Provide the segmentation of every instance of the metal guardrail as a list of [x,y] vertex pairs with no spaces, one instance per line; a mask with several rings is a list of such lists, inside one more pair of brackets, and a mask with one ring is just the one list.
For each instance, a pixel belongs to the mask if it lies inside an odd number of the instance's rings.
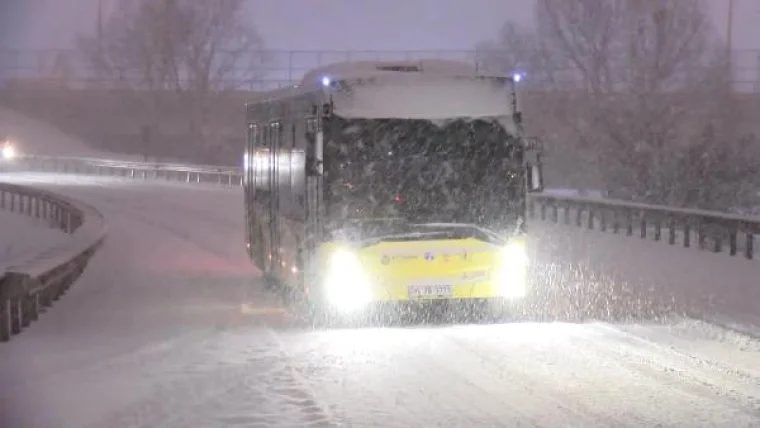
[[658,241],[666,240],[671,245],[677,245],[687,248],[693,247],[718,253],[727,249],[730,256],[741,254],[747,259],[755,259],[755,235],[760,234],[760,218],[745,217],[711,211],[684,209],[605,199],[540,194],[533,194],[529,201],[529,217],[560,224],[571,225],[586,229],[638,237]]
[[71,235],[71,239],[31,258],[12,260],[0,266],[0,341],[8,341],[13,334],[18,334],[64,294],[84,270],[88,262],[106,236],[105,222],[101,214],[92,207],[46,191],[0,182],[0,209],[6,210],[48,221],[51,226]]
[[243,177],[242,168],[232,167],[170,163],[160,163],[125,161],[78,157],[22,156],[0,167],[5,170],[17,170],[107,176],[146,180],[150,179],[201,184],[212,184],[224,186],[241,186]]
[[[754,236],[760,232],[760,218],[745,217],[709,211],[684,209],[597,198],[587,198],[544,193],[531,195],[529,202],[529,216],[547,221],[621,234],[659,241],[666,240],[671,245],[678,245],[688,248],[693,247],[718,253],[727,249],[730,255],[742,254],[747,259],[755,259]],[[153,163],[85,158],[73,158],[28,156],[16,160],[25,170],[128,177],[138,179],[154,179],[235,186],[241,186],[243,181],[243,168],[169,163]]]

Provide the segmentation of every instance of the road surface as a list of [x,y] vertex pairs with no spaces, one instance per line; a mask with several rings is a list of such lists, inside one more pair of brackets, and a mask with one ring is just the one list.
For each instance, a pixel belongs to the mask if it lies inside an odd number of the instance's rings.
[[[544,426],[548,427],[629,426],[718,426],[747,427],[760,425],[760,341],[735,331],[675,315],[622,322],[554,318],[551,322],[521,322],[497,325],[425,325],[378,328],[318,330],[297,326],[257,284],[255,269],[248,264],[243,248],[241,195],[236,190],[221,190],[61,176],[29,175],[10,179],[62,192],[92,204],[105,214],[111,232],[106,243],[73,289],[24,333],[2,347],[0,363],[0,426],[80,428],[171,427],[395,427]],[[542,259],[536,256],[546,276],[562,282],[564,261]],[[594,273],[589,282],[605,281]],[[557,239],[554,231],[543,240]]]

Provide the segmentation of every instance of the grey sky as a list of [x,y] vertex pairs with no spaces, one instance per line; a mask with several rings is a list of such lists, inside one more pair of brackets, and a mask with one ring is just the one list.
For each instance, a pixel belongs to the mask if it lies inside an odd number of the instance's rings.
[[[530,21],[532,0],[249,0],[250,15],[272,49],[469,49],[477,41],[494,36],[504,19],[511,18],[526,22]],[[97,0],[0,0],[0,24],[5,28],[1,45],[31,48],[54,48],[70,46],[75,32],[94,29],[95,7]],[[735,48],[760,48],[760,35],[753,31],[760,16],[760,3],[756,0],[736,0],[735,33]],[[709,0],[718,31],[725,32],[727,0]],[[112,5],[118,0],[103,0]],[[15,35],[7,34],[9,27]]]
[[[317,50],[322,49],[345,50],[469,50],[478,42],[495,37],[504,21],[509,18],[529,25],[532,20],[532,0],[248,0],[247,12],[264,38],[268,48],[280,50]],[[92,31],[95,26],[97,0],[0,0],[0,48],[35,49],[67,48],[72,46],[76,33]],[[736,0],[734,28],[734,48],[739,49],[760,49],[760,32],[756,23],[760,20],[760,3],[756,0]],[[728,0],[708,0],[716,30],[725,35]],[[746,52],[738,55],[737,66],[747,69],[755,69],[758,65],[757,53]],[[125,0],[102,0],[109,6]]]

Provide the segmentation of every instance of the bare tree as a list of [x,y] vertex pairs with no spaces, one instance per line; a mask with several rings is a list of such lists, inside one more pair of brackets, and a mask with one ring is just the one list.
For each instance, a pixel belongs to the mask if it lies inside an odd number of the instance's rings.
[[500,72],[511,73],[531,69],[537,52],[534,34],[515,23],[509,21],[504,24],[496,41],[490,41],[479,43],[476,47],[476,56],[478,63],[483,69]]
[[[542,57],[572,69],[574,78],[551,81],[555,93],[562,93],[572,112],[564,117],[565,123],[593,165],[598,165],[606,189],[619,196],[659,203],[714,205],[711,200],[724,200],[702,188],[703,197],[696,199],[683,196],[691,192],[685,187],[704,186],[706,182],[683,184],[686,176],[673,174],[683,163],[687,149],[737,141],[739,136],[728,134],[730,117],[724,114],[729,107],[730,89],[724,71],[725,64],[711,44],[711,30],[703,2],[696,0],[538,0],[536,7],[537,33]],[[725,150],[710,150],[714,157],[710,168],[730,167],[733,160]],[[723,187],[715,185],[716,192]]]
[[187,132],[196,143],[208,153],[215,153],[219,149],[212,124],[214,107],[225,92],[248,87],[251,81],[259,77],[263,60],[262,41],[255,31],[243,18],[244,0],[136,0],[122,3],[104,28],[101,38],[93,37],[81,38],[81,49],[91,67],[106,80],[109,86],[123,92],[129,100],[143,105],[144,123],[154,130],[155,135],[165,115],[160,114],[168,109],[179,107],[186,121]]

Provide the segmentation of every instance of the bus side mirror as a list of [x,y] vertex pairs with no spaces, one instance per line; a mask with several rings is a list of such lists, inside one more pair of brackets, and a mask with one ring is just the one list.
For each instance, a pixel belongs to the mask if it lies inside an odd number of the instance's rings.
[[307,176],[312,177],[321,176],[322,165],[320,161],[319,162],[311,151],[306,155],[306,168]]
[[544,189],[542,169],[540,163],[533,164],[529,163],[527,164],[528,182],[528,192],[540,192]]

